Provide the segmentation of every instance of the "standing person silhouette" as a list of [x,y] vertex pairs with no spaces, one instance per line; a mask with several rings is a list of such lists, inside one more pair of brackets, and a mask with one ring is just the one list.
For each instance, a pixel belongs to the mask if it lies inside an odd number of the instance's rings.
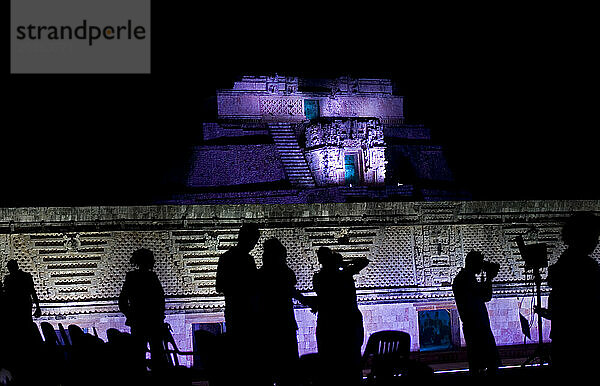
[[364,338],[363,318],[357,303],[356,290],[353,276],[359,273],[370,261],[364,257],[349,263],[344,263],[341,255],[326,247],[320,247],[317,252],[318,260],[322,267],[313,277],[313,288],[317,295],[318,311],[316,335],[319,355],[321,361],[322,375],[325,384],[359,385],[362,381],[361,354],[361,348]]
[[259,360],[262,354],[260,350],[262,346],[257,336],[260,329],[260,313],[258,271],[253,257],[250,253],[256,245],[260,236],[258,225],[253,223],[245,223],[240,228],[236,245],[232,247],[219,258],[216,277],[216,291],[225,295],[225,311],[226,335],[230,354],[228,358],[230,368],[226,373],[226,382],[233,385],[238,384],[264,382],[264,377]]
[[[7,262],[8,275],[4,278],[3,308],[4,312],[2,325],[5,347],[0,348],[4,351],[6,347],[10,347],[12,352],[10,356],[4,352],[4,360],[15,377],[22,379],[29,379],[33,374],[27,368],[28,363],[21,360],[31,353],[34,348],[34,329],[33,316],[41,317],[41,310],[32,275],[20,269],[16,260],[12,259]],[[32,316],[32,308],[35,303],[35,311]]]
[[484,282],[479,282],[476,277],[484,269],[483,254],[477,251],[470,251],[465,258],[465,267],[455,276],[452,287],[458,311],[463,324],[463,331],[467,348],[467,353],[469,365],[469,370],[472,375],[495,375],[500,364],[500,360],[494,337],[491,330],[488,312],[485,303],[492,299],[492,280],[495,274],[486,274]]
[[265,355],[271,379],[278,385],[298,385],[298,378],[297,369],[299,356],[296,332],[298,328],[296,323],[292,299],[296,299],[302,303],[308,305],[309,299],[301,294],[296,288],[297,281],[295,273],[286,265],[287,251],[284,245],[275,237],[264,241],[263,265],[258,271],[258,277],[261,288],[261,303],[263,307],[263,314],[268,316],[268,321],[271,326],[266,336]]
[[[5,385],[9,382],[13,380],[11,372],[5,367],[10,367],[10,364],[7,363],[7,347],[6,334],[5,319],[0,317],[0,385]],[[1,280],[0,282],[0,309],[6,312],[4,301],[4,292]]]
[[166,358],[163,343],[164,336],[165,296],[161,283],[153,269],[155,262],[153,251],[143,248],[133,252],[130,262],[138,268],[127,273],[119,298],[119,309],[127,318],[126,323],[131,329],[131,334],[137,342],[140,352],[137,359],[139,363],[145,359],[147,345],[150,345],[152,371],[160,370],[165,366]]
[[19,268],[17,261],[13,259],[7,262],[7,268],[9,273],[4,280],[5,306],[10,311],[11,315],[10,319],[14,320],[16,324],[26,323],[28,327],[32,324],[32,307],[35,303],[36,309],[34,314],[36,318],[42,315],[38,297],[35,288],[32,276]]
[[600,218],[589,212],[578,212],[569,217],[563,227],[561,236],[567,248],[553,265],[549,267],[547,280],[551,289],[548,302],[548,309],[536,308],[536,312],[540,312],[543,317],[551,320],[551,360],[553,370],[559,375],[568,375],[586,377],[596,368],[599,357],[600,336],[593,331],[600,316],[600,270],[598,262],[590,256],[597,246],[600,233]]

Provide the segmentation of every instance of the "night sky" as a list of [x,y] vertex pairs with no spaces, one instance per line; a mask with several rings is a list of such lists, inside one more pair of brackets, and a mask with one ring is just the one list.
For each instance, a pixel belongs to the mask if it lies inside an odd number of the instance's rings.
[[546,15],[539,11],[479,10],[479,18],[455,8],[432,13],[400,14],[384,9],[300,14],[273,10],[237,10],[235,14],[223,11],[153,3],[152,31],[152,75],[11,75],[8,57],[2,79],[3,103],[2,189],[0,206],[146,204],[169,193],[171,176],[184,165],[190,146],[198,143],[206,99],[219,87],[231,87],[234,76],[246,73],[275,73],[308,76],[392,77],[400,95],[404,95],[407,123],[423,123],[432,129],[434,143],[443,145],[458,184],[471,192],[475,200],[552,199],[600,199],[600,188],[597,175],[598,84],[588,23],[557,9]]

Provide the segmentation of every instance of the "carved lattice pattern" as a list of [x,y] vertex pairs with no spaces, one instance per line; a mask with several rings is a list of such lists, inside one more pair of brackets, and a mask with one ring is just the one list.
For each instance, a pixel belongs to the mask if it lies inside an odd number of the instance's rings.
[[20,234],[11,236],[11,257],[17,260],[20,268],[32,274],[39,298],[43,300],[50,300],[67,301],[100,299],[104,298],[102,282],[104,278],[103,272],[107,262],[106,258],[108,245],[111,235],[105,232],[87,232],[58,233]]
[[359,281],[359,287],[368,288],[393,287],[411,286],[415,284],[415,276],[413,254],[412,227],[395,227],[389,226],[377,229],[372,250],[373,253],[368,257],[371,261],[369,265],[364,269]]
[[211,229],[201,230],[184,230],[171,232],[173,247],[175,254],[181,262],[181,266],[183,287],[186,295],[216,295],[215,286],[216,273],[219,257],[228,249],[236,243],[238,229],[230,228],[215,230]]
[[184,293],[181,279],[182,273],[180,263],[170,247],[169,231],[129,231],[127,232],[114,232],[112,238],[110,254],[110,263],[103,274],[104,278],[102,291],[105,297],[109,298],[118,296],[127,272],[135,268],[130,263],[130,259],[133,252],[140,248],[146,248],[152,251],[155,257],[155,270],[167,296],[180,295]]
[[319,268],[316,256],[309,247],[308,239],[303,228],[282,228],[278,229],[261,229],[261,237],[256,247],[252,252],[258,267],[262,266],[263,244],[267,239],[274,237],[278,238],[287,250],[287,264],[295,273],[298,282],[296,288],[303,291],[308,291],[312,289],[312,276]]
[[295,116],[304,114],[303,107],[303,102],[301,99],[281,98],[260,98],[260,106],[261,114],[264,115],[280,116],[283,115],[295,115]]
[[[363,289],[394,288],[409,286],[426,287],[448,285],[463,265],[465,254],[472,249],[481,251],[490,259],[499,263],[501,267],[497,282],[512,283],[527,279],[523,274],[522,262],[514,237],[522,234],[527,244],[542,242],[548,243],[550,263],[554,263],[566,247],[560,239],[560,223],[513,224],[475,224],[379,225],[345,224],[336,225],[262,228],[259,243],[252,253],[259,268],[262,263],[262,243],[270,237],[278,237],[288,251],[288,264],[296,273],[299,290],[312,291],[312,276],[319,268],[316,252],[319,247],[326,246],[341,253],[346,259],[366,257],[372,261],[356,278],[357,287]],[[203,297],[216,295],[214,287],[218,258],[236,242],[239,225],[229,224],[221,228],[167,230],[48,233],[0,235],[0,258],[2,262],[2,275],[6,274],[5,264],[8,259],[15,258],[23,270],[32,273],[41,301],[77,301],[108,300],[117,298],[127,271],[134,269],[129,260],[133,251],[142,247],[152,250],[157,258],[155,268],[168,297],[197,296],[200,301]],[[450,218],[457,213],[451,208],[442,207],[441,214]],[[597,260],[600,256],[600,247],[593,255]]]
[[[482,252],[487,260],[493,261],[501,265],[496,281],[513,281],[522,279],[521,271],[519,267],[519,263],[513,254],[510,252],[510,246],[506,244],[506,240],[514,237],[507,234],[501,226],[497,225],[474,225],[470,226],[462,226],[464,254],[466,255],[469,251],[474,250]],[[464,266],[464,255],[462,259],[458,264],[460,267]],[[507,246],[509,250],[507,254]]]

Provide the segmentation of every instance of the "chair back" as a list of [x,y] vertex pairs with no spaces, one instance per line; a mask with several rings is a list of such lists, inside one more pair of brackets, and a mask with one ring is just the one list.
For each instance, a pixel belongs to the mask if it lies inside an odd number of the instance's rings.
[[410,336],[407,332],[393,330],[377,331],[370,335],[365,351],[378,356],[398,355],[406,357],[410,354]]
[[63,344],[63,345],[68,346],[72,345],[68,334],[67,333],[67,332],[62,324],[63,323],[58,323],[59,331],[62,338]]
[[109,343],[118,343],[119,341],[119,339],[122,335],[121,331],[117,330],[119,329],[112,328],[110,328],[106,330],[107,335],[107,339]]
[[372,372],[374,376],[383,375],[393,375],[401,372],[409,358],[410,350],[410,336],[407,332],[393,330],[377,331],[370,335],[365,349],[364,356],[365,360],[372,356]]
[[71,341],[72,346],[73,345],[79,345],[83,344],[85,334],[83,330],[78,326],[74,324],[72,324],[67,327]]
[[40,325],[44,339],[45,344],[51,346],[58,346],[59,344],[58,336],[57,336],[53,326],[48,322],[41,322]]
[[179,360],[178,356],[179,350],[173,337],[171,333],[172,329],[169,323],[164,323],[163,330],[163,337],[162,342],[163,346],[164,358],[169,366],[174,367],[179,366]]

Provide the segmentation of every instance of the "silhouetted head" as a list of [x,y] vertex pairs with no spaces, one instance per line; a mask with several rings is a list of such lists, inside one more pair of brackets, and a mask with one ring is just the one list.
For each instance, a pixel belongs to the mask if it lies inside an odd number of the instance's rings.
[[482,271],[484,257],[482,253],[478,251],[472,250],[467,255],[465,259],[465,268],[469,271],[474,273],[478,273]]
[[268,266],[280,266],[286,264],[287,251],[285,247],[277,238],[270,238],[264,242],[263,246],[264,250],[263,257],[263,265]]
[[257,224],[253,223],[244,223],[241,227],[239,231],[238,238],[238,247],[248,252],[252,250],[256,245],[260,236],[260,232]]
[[598,244],[598,238],[600,234],[600,218],[589,212],[577,212],[567,219],[562,230],[562,238],[565,244],[572,248],[577,250],[587,255],[592,253]]
[[17,261],[14,259],[12,259],[8,261],[6,266],[10,274],[14,274],[19,271],[19,267]]
[[155,261],[153,252],[150,250],[145,248],[141,248],[133,252],[131,259],[131,263],[137,266],[142,270],[150,270],[153,268]]
[[334,269],[339,267],[338,257],[330,248],[322,246],[318,249],[317,254],[318,260],[321,265],[324,269]]

